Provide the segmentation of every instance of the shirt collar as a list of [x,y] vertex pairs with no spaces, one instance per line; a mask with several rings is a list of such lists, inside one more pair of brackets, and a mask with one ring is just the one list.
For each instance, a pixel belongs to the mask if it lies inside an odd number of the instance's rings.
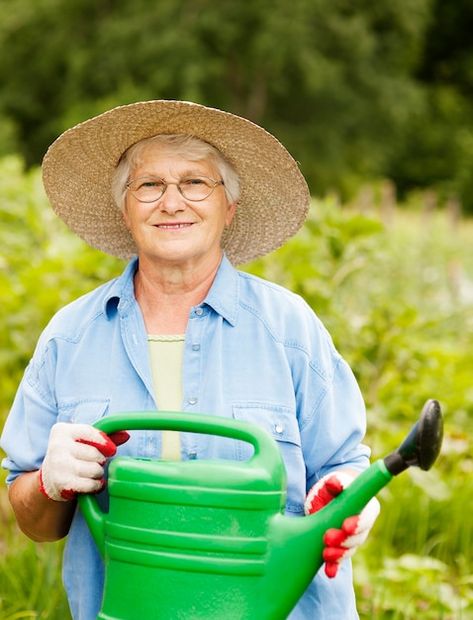
[[[236,324],[238,311],[239,283],[238,273],[224,254],[211,287],[203,303],[210,307],[233,326]],[[119,308],[124,311],[134,299],[134,287],[133,280],[139,259],[135,256],[128,264],[122,274],[112,282],[111,286],[104,300],[103,310],[107,318],[111,318],[112,314]]]
[[122,274],[111,282],[111,285],[103,302],[103,312],[109,320],[118,308],[125,310],[134,300],[134,276],[138,262],[138,257],[133,257],[128,264]]
[[233,326],[235,326],[237,319],[239,299],[239,282],[238,273],[225,255],[224,255],[221,262],[214,280],[210,289],[203,303],[209,306]]

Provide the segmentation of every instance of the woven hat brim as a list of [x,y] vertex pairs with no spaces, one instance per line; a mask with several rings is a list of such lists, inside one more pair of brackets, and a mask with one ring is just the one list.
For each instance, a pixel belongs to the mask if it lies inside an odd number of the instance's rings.
[[306,218],[310,198],[307,184],[294,159],[280,142],[264,129],[248,120],[230,113],[189,102],[162,100],[155,100],[121,106],[90,119],[66,131],[50,146],[43,160],[43,182],[52,207],[71,230],[93,247],[115,256],[126,259],[137,253],[137,248],[111,195],[111,181],[114,170],[125,150],[142,139],[159,134],[185,134],[197,137],[215,146],[234,166],[240,178],[241,195],[233,222],[225,231],[222,243],[228,257],[235,264],[246,263],[279,247],[300,228]]

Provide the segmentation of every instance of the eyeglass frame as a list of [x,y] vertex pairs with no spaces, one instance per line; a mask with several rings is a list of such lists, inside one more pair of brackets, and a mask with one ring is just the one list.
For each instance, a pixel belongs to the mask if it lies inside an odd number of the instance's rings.
[[[220,185],[225,186],[223,179],[217,180],[218,181],[204,175],[199,176],[194,178],[210,180],[213,183],[208,194],[204,197],[198,199],[188,198],[183,194],[179,185],[185,178],[180,180],[179,182],[168,182],[164,179],[160,177],[144,176],[131,179],[125,184],[126,191],[130,190],[135,198],[140,202],[146,204],[150,204],[159,200],[163,197],[169,185],[175,185],[183,198],[192,202],[200,202],[207,199],[213,192],[216,187]],[[141,179],[154,179],[157,181],[162,181],[164,188],[160,196],[151,200],[143,200],[137,197],[129,186],[136,181]],[[188,180],[192,179],[194,177],[189,177]]]

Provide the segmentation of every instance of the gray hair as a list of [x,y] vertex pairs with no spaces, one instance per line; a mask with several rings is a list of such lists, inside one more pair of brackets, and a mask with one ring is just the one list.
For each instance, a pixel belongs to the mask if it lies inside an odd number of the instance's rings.
[[214,164],[222,178],[227,198],[231,204],[236,202],[240,195],[240,183],[238,175],[234,167],[217,148],[206,142],[191,135],[179,134],[160,134],[139,141],[127,149],[123,154],[113,174],[111,186],[111,190],[114,201],[119,209],[123,210],[125,201],[126,185],[130,178],[131,170],[138,165],[144,151],[151,146],[159,146],[167,153],[180,156],[191,161],[209,160]]

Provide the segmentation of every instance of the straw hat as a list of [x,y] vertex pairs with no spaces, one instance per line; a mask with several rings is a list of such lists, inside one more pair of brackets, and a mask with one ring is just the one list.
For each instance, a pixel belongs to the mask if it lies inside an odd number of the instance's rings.
[[111,180],[113,172],[123,152],[139,140],[158,134],[188,134],[199,138],[215,146],[234,166],[240,178],[241,195],[233,222],[225,232],[222,243],[229,259],[235,264],[245,263],[280,246],[301,227],[307,214],[309,199],[308,187],[295,161],[282,144],[272,135],[248,120],[223,111],[188,102],[158,100],[141,102],[118,107],[86,121],[66,131],[50,146],[43,160],[43,182],[53,209],[76,234],[92,246],[117,257],[128,258],[137,252],[137,248],[111,195]]

